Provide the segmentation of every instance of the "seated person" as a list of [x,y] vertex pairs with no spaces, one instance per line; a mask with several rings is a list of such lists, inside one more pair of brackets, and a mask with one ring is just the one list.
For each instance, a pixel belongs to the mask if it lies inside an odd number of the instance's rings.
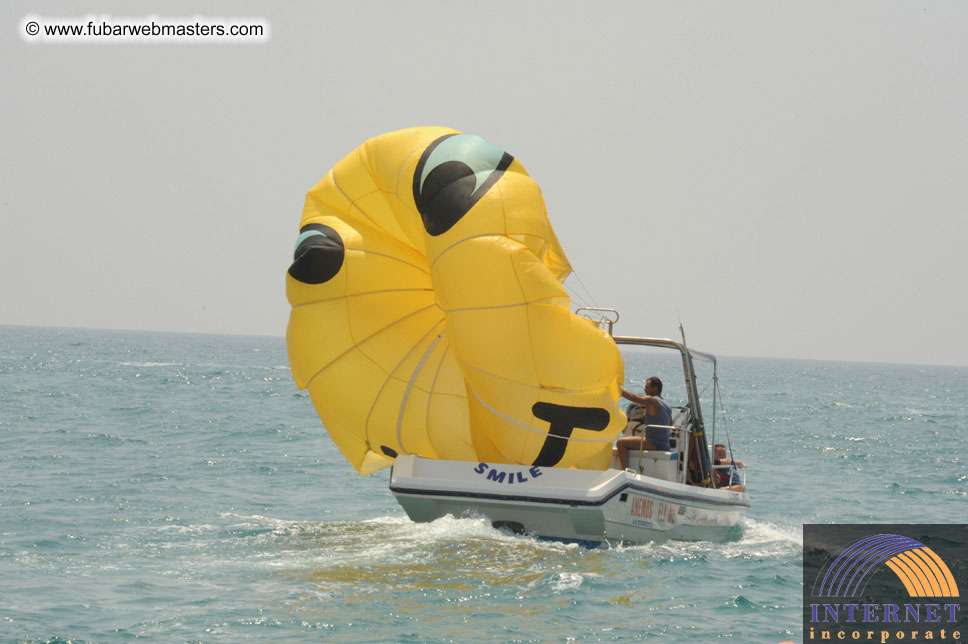
[[737,468],[744,468],[743,463],[737,460],[726,458],[726,446],[722,444],[716,444],[714,447],[714,465],[728,465],[729,467],[714,470],[715,474],[716,487],[721,489],[724,488],[734,491],[740,492],[744,490]]
[[646,427],[644,437],[629,436],[618,439],[616,443],[619,461],[622,469],[628,469],[628,449],[656,450],[665,451],[669,450],[669,431],[666,427],[671,426],[671,407],[661,398],[662,382],[658,377],[652,377],[646,380],[644,389],[646,396],[640,396],[627,391],[623,387],[621,396],[633,402],[642,405],[645,411],[644,422]]

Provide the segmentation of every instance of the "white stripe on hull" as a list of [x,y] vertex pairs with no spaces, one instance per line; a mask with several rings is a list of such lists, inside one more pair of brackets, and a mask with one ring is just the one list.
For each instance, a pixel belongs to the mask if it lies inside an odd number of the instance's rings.
[[688,486],[619,470],[593,471],[432,460],[409,456],[398,457],[391,477],[390,488],[411,519],[418,522],[432,521],[448,514],[455,516],[480,515],[488,518],[495,525],[548,538],[594,542],[610,539],[637,542],[671,539],[713,540],[722,539],[735,527],[750,504],[748,494]]

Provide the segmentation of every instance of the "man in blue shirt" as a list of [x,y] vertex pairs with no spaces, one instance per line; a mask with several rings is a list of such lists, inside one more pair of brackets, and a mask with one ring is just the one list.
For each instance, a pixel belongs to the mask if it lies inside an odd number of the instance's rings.
[[616,443],[619,461],[622,469],[626,469],[628,465],[628,449],[657,450],[666,451],[670,448],[668,427],[671,426],[671,409],[661,396],[662,388],[662,381],[654,376],[646,380],[644,390],[646,396],[639,396],[622,388],[622,397],[643,406],[645,413],[644,421],[645,429],[644,438],[634,436],[619,438]]

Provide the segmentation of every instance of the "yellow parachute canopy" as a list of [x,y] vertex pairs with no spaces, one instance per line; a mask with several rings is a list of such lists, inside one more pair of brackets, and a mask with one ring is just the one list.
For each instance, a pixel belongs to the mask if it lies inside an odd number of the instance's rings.
[[369,140],[342,160],[307,195],[294,257],[287,274],[287,296],[292,308],[286,339],[294,378],[299,387],[308,389],[322,422],[345,456],[363,475],[391,464],[396,455],[412,453],[428,458],[595,469],[607,468],[614,440],[626,422],[617,404],[624,368],[617,347],[608,335],[569,311],[570,300],[561,284],[572,269],[549,223],[539,187],[515,158],[482,138],[438,126],[398,130]]

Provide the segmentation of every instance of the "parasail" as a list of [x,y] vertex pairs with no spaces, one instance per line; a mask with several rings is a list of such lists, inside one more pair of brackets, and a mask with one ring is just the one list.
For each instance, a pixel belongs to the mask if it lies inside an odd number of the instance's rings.
[[289,359],[297,386],[308,391],[325,428],[348,460],[363,475],[389,465],[397,455],[411,453],[428,458],[605,470],[611,456],[611,445],[626,423],[618,404],[624,364],[610,336],[569,311],[570,300],[561,283],[572,269],[549,223],[540,189],[518,160],[481,137],[439,127],[418,127],[391,132],[371,139],[340,161],[307,195],[286,288],[292,308],[287,333]]

